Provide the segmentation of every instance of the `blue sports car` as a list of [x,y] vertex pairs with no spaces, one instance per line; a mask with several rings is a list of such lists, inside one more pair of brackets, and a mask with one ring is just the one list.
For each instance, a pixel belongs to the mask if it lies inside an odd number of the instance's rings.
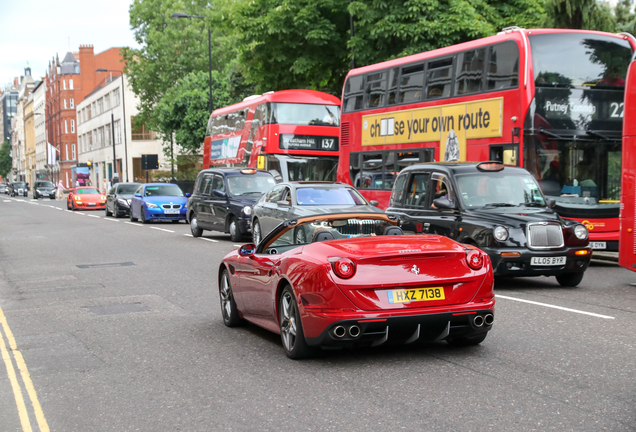
[[187,201],[190,194],[184,194],[180,187],[174,184],[158,183],[149,183],[140,186],[136,191],[131,199],[130,212],[130,220],[134,222],[139,219],[141,223],[146,223],[151,220],[170,220],[175,223],[181,220],[186,220],[187,208]]

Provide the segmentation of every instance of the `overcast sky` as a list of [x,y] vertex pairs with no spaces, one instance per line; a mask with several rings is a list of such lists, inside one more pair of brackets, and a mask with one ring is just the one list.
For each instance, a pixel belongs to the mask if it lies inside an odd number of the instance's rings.
[[3,87],[17,76],[23,75],[27,63],[31,67],[33,76],[36,80],[45,75],[49,61],[58,53],[61,61],[68,51],[79,51],[79,45],[93,44],[95,54],[110,48],[127,46],[138,47],[133,37],[133,33],[130,28],[128,9],[133,0],[110,0],[103,2],[88,0],[0,0],[0,86]]

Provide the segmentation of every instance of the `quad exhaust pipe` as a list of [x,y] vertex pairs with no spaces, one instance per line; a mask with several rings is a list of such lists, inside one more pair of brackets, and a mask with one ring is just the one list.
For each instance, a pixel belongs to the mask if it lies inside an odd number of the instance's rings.
[[489,326],[493,324],[494,320],[494,315],[492,314],[486,314],[484,318],[484,323]]
[[484,318],[480,315],[476,315],[473,320],[474,325],[477,327],[482,327],[484,323]]
[[484,325],[491,326],[494,322],[494,315],[490,313],[488,313],[483,316],[479,315],[476,315],[473,319],[473,323],[475,327],[481,327]]
[[358,337],[359,336],[361,332],[360,328],[356,325],[353,325],[349,327],[349,335],[354,338]]
[[333,332],[336,337],[341,338],[345,336],[346,335],[346,331],[345,327],[341,326],[338,326],[334,328]]
[[343,326],[336,326],[333,330],[333,334],[338,338],[342,338],[346,336],[347,334],[351,337],[353,338],[357,338],[361,334],[361,330],[359,326],[355,325],[350,325],[348,329]]

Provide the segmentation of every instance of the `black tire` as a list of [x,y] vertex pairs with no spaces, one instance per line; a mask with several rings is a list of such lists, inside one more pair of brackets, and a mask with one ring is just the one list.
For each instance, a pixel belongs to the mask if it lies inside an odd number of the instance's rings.
[[119,207],[117,203],[115,203],[114,206],[113,211],[113,215],[115,218],[119,218],[120,216],[120,211]]
[[294,360],[312,357],[316,353],[316,349],[312,348],[307,344],[305,339],[297,303],[296,298],[290,286],[288,286],[283,289],[279,299],[279,323],[282,343],[287,357]]
[[222,272],[219,284],[219,289],[221,308],[222,315],[224,323],[227,327],[236,327],[243,324],[244,320],[239,317],[238,310],[233,295],[231,284],[229,278],[227,268]]
[[486,338],[488,333],[484,333],[476,336],[470,336],[447,338],[446,340],[449,345],[459,347],[472,346],[477,345],[483,342]]
[[145,213],[143,207],[143,205],[140,209],[140,222],[143,224],[147,224],[148,222],[145,217]]
[[137,220],[138,219],[133,217],[132,205],[131,204],[130,213],[130,221],[132,222],[136,222]]
[[37,200],[38,198],[37,194],[35,193],[33,193],[33,199]]
[[230,237],[231,241],[235,242],[239,242],[241,240],[242,236],[240,232],[236,218],[232,217],[229,222],[228,229],[229,227]]
[[195,213],[192,214],[192,215],[189,223],[191,231],[192,236],[196,238],[197,237],[201,237],[203,230],[198,227],[198,221],[197,217]]
[[260,224],[257,219],[254,222],[252,229],[253,236],[253,240],[254,244],[258,245],[262,239],[262,234]]
[[568,287],[576,287],[582,280],[585,272],[580,272],[578,273],[569,273],[558,275],[556,277],[557,281],[561,286]]
[[68,200],[67,201],[67,210],[71,210],[71,207]]
[[108,203],[106,203],[105,208],[105,216],[108,217],[112,215],[113,214],[109,211],[108,207]]

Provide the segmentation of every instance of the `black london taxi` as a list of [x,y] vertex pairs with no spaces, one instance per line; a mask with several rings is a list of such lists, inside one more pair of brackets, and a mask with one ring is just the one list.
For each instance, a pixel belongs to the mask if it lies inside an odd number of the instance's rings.
[[243,237],[251,233],[251,214],[254,204],[260,199],[263,194],[277,184],[273,175],[267,171],[248,168],[212,168],[203,170],[198,174],[192,196],[189,198],[187,219],[190,225],[191,232],[194,237],[200,237],[204,230],[212,230],[229,233],[232,241],[237,242]]
[[580,283],[591,259],[592,250],[588,245],[589,241],[587,228],[578,222],[564,219],[551,209],[554,204],[553,200],[546,200],[534,178],[523,168],[505,165],[499,162],[454,162],[450,163],[429,163],[414,165],[402,170],[395,181],[387,213],[401,218],[403,232],[410,234],[436,234],[449,237],[459,242],[477,246],[489,255],[496,276],[555,276],[560,285],[573,287]]

